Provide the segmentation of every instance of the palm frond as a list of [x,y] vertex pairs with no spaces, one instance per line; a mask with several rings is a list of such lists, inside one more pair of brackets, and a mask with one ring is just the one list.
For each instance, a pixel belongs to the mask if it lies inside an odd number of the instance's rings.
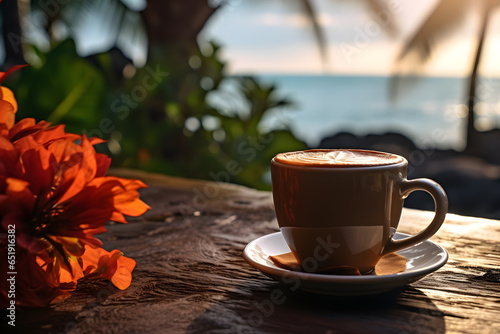
[[320,26],[317,13],[312,4],[310,0],[300,0],[303,7],[304,12],[311,23],[313,27],[315,39],[316,39],[317,43],[323,63],[326,64],[328,60],[328,56],[326,39],[324,34],[324,30]]
[[375,20],[380,21],[380,14],[386,13],[387,17],[384,22],[380,22],[383,29],[387,32],[392,36],[396,36],[399,29],[397,22],[389,12],[388,7],[387,1],[381,0],[366,0],[366,5],[370,8],[370,13],[374,18]]
[[433,45],[437,43],[444,38],[453,30],[462,23],[462,19],[469,10],[469,0],[440,0],[432,11],[417,29],[413,36],[407,40],[397,59],[400,62],[412,52],[416,52],[422,62],[427,60],[431,54]]

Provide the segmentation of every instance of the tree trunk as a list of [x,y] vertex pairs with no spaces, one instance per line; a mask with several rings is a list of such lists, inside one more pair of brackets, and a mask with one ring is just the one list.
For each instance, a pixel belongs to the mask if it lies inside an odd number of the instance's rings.
[[474,104],[475,106],[475,97],[478,80],[478,71],[486,33],[489,17],[489,13],[491,9],[491,1],[486,1],[481,18],[481,26],[479,32],[479,38],[474,61],[470,77],[469,76],[468,95],[468,111],[466,141],[466,153],[477,155],[482,155],[482,146],[479,140],[478,134],[479,134],[474,125],[475,121]]
[[22,38],[20,21],[17,0],[11,0],[9,1],[4,1],[0,2],[0,7],[2,15],[2,31],[5,50],[5,59],[3,64],[0,68],[1,71],[5,71],[13,65],[24,64],[25,62],[22,45]]
[[196,43],[197,36],[208,20],[217,9],[209,6],[208,1],[204,0],[171,0],[167,1],[161,0],[149,0],[146,8],[142,13],[145,22],[147,27],[149,43],[172,43],[187,42]]

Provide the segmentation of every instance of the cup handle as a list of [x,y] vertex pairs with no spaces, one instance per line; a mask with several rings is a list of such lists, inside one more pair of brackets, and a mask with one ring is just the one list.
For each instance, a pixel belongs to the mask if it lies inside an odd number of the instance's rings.
[[435,216],[429,225],[419,233],[413,236],[399,240],[393,240],[392,237],[388,240],[384,248],[382,255],[386,254],[410,247],[416,244],[424,241],[430,238],[438,231],[445,219],[448,207],[448,201],[446,193],[440,185],[434,181],[429,179],[422,178],[420,179],[408,180],[404,178],[401,188],[402,195],[405,199],[411,192],[418,190],[422,190],[427,192],[433,197],[435,205]]

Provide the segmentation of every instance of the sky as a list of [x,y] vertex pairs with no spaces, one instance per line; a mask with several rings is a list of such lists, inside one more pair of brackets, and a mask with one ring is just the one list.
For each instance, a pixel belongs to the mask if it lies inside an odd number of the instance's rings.
[[[229,71],[233,73],[276,73],[319,74],[324,73],[355,75],[388,75],[394,72],[395,60],[403,45],[436,4],[436,0],[409,1],[405,0],[387,0],[392,4],[386,17],[397,29],[397,34],[392,36],[381,28],[385,21],[380,21],[381,14],[370,9],[362,1],[334,0],[311,0],[319,15],[319,22],[326,35],[328,52],[328,60],[326,65],[321,59],[311,26],[296,0],[231,0],[227,5],[214,15],[202,32],[201,40],[213,39],[223,46],[222,58],[228,62]],[[472,64],[476,42],[477,18],[472,11],[434,50],[432,58],[422,67],[415,67],[410,70],[425,75],[440,76],[466,76]],[[491,76],[500,76],[500,64],[495,60],[500,53],[500,16],[496,12],[492,18],[482,63],[482,71]]]

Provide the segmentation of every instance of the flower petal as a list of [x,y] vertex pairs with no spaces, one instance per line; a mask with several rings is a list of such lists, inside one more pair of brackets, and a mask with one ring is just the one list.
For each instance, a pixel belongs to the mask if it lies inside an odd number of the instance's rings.
[[112,276],[111,281],[117,288],[123,290],[129,287],[131,283],[132,277],[132,272],[136,265],[136,261],[131,258],[126,257],[122,255],[118,260],[118,267],[114,275]]
[[83,136],[80,145],[69,143],[69,140],[66,140],[66,147],[70,156],[66,155],[62,165],[61,186],[63,188],[58,190],[63,192],[57,202],[58,203],[62,203],[74,196],[84,189],[87,184],[95,177],[97,170],[97,164],[95,156],[95,150],[85,136]]
[[18,105],[13,92],[8,88],[6,87],[0,86],[1,96],[1,100],[2,100],[8,103],[12,106],[14,114],[15,113],[16,113],[18,109]]
[[0,84],[13,72],[19,69],[30,65],[28,64],[23,64],[21,65],[15,65],[11,67],[5,72],[0,72]]
[[[8,130],[9,130],[14,126],[15,122],[15,111],[14,107],[10,103],[6,101],[0,100],[0,133],[3,137],[7,137],[8,135]],[[4,88],[5,87],[0,87],[0,88]]]
[[101,278],[110,279],[115,286],[120,289],[126,289],[131,284],[132,272],[136,264],[136,263],[133,259],[123,256],[123,253],[118,250],[114,250],[109,252],[101,248],[94,249],[87,246],[85,253],[82,257],[83,262],[82,266],[86,277],[93,278]]

